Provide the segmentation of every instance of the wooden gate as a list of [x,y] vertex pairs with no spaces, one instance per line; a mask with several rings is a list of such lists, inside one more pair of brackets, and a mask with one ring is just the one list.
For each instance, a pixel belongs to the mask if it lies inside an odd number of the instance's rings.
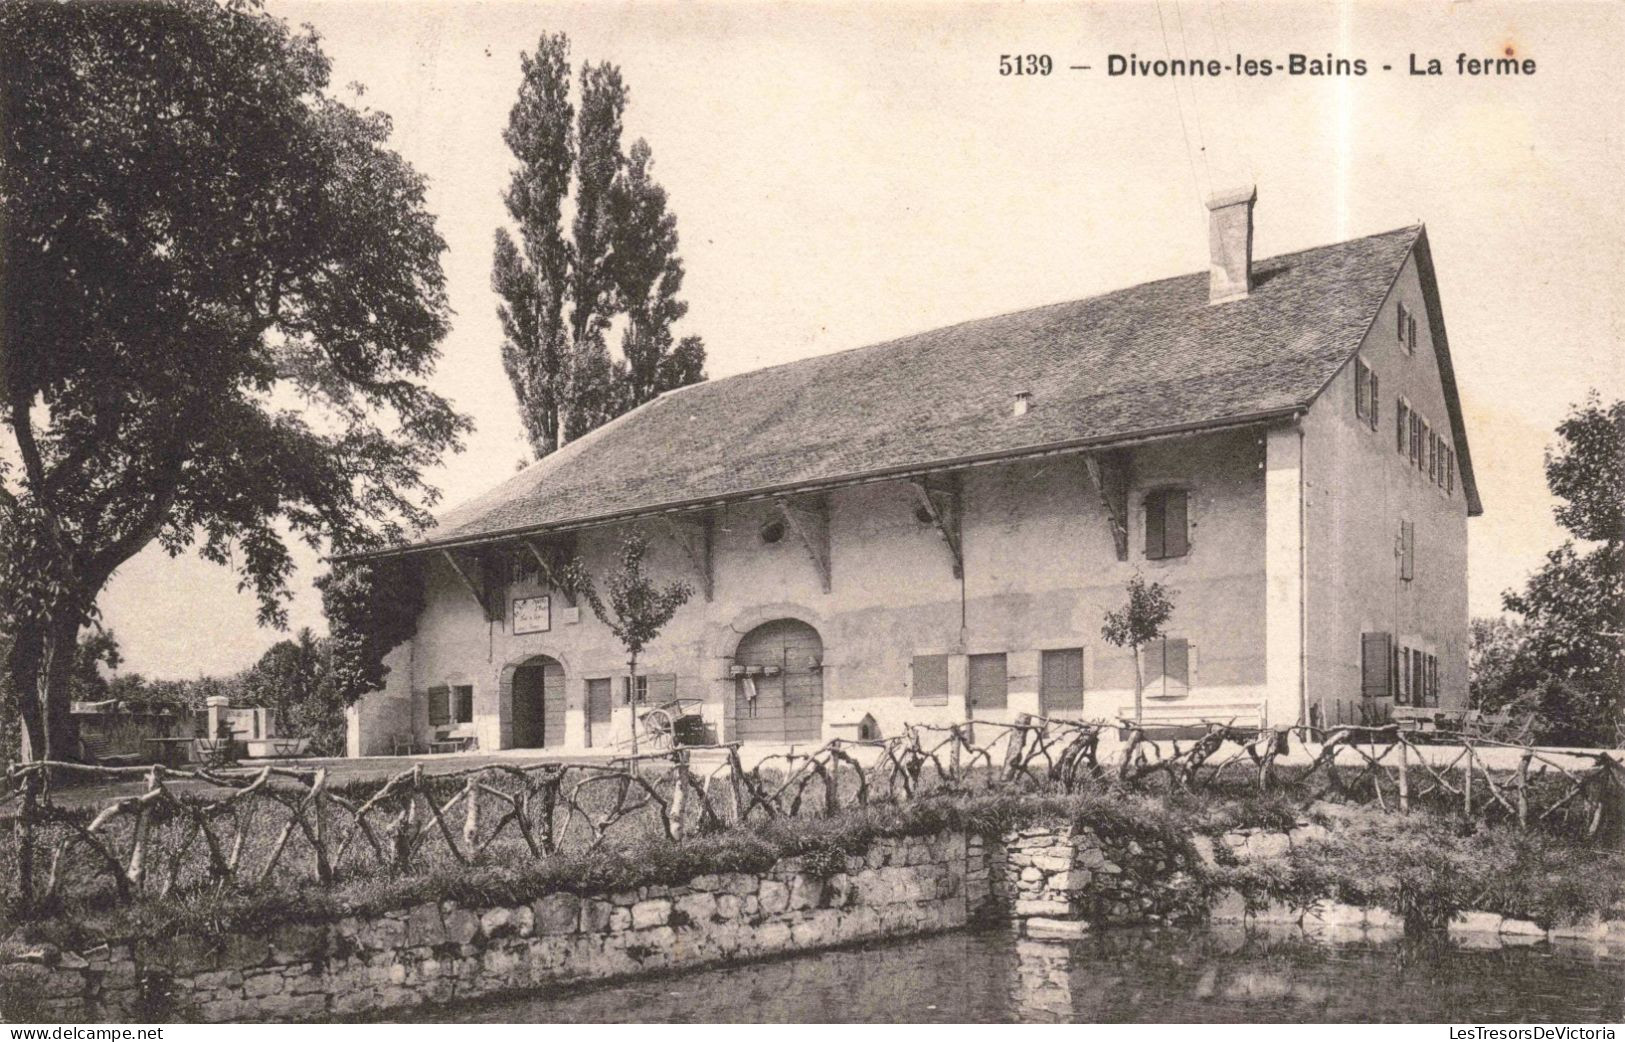
[[743,667],[748,673],[735,681],[734,736],[738,741],[776,743],[817,741],[822,738],[823,685],[821,668],[823,648],[817,631],[800,620],[780,619],[756,627],[742,639],[734,656],[735,667]]

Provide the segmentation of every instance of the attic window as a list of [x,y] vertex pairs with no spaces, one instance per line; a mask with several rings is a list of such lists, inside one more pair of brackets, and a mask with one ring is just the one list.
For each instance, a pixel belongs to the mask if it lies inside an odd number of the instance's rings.
[[1403,349],[1409,352],[1414,351],[1415,341],[1415,322],[1410,310],[1402,303],[1398,303],[1397,310],[1396,337]]
[[1032,399],[1031,391],[1021,391],[1015,393],[1012,405],[1012,415],[1017,417],[1025,415],[1031,409]]

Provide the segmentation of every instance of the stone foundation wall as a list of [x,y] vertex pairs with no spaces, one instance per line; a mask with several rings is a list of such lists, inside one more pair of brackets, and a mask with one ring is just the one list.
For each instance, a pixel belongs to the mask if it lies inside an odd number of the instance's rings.
[[1004,835],[993,896],[1014,919],[1035,917],[1080,920],[1095,926],[1198,920],[1206,910],[1192,868],[1193,855],[1183,844],[1176,846],[1154,838],[1109,835],[1087,827],[1038,825]]
[[[766,873],[700,876],[687,884],[592,896],[556,893],[523,905],[470,908],[450,902],[418,905],[369,919],[275,929],[266,936],[236,936],[220,941],[189,937],[111,945],[80,953],[38,950],[0,966],[0,1018],[11,1022],[127,1020],[206,1022],[316,1020],[524,991],[541,986],[610,978],[960,927],[970,916],[967,841],[960,835],[881,840],[826,880],[806,872],[800,859],[783,859]],[[985,869],[976,886],[986,892]]]

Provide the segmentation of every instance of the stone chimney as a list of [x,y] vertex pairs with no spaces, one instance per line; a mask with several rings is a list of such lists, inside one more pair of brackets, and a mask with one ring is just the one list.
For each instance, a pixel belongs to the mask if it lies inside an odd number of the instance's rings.
[[1208,199],[1210,244],[1210,303],[1214,304],[1245,298],[1251,290],[1252,238],[1253,229],[1252,214],[1257,195],[1255,186],[1249,186],[1216,194]]

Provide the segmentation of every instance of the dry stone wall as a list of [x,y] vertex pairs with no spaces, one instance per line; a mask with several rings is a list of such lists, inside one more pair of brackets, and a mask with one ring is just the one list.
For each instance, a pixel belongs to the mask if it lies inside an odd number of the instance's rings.
[[610,978],[954,928],[967,923],[967,843],[962,834],[880,840],[827,879],[811,874],[799,859],[783,859],[766,873],[700,876],[679,887],[652,886],[604,895],[549,894],[529,904],[472,908],[449,902],[418,905],[366,919],[281,927],[265,936],[234,936],[220,941],[186,937],[103,946],[83,954],[42,949],[0,966],[0,1018],[14,1022],[47,1020],[250,1021],[317,1020],[518,992],[544,986]]
[[1015,919],[1035,918],[1081,920],[1095,926],[1183,921],[1201,918],[1206,911],[1203,896],[1192,866],[1193,852],[1183,845],[1152,837],[1116,836],[1081,825],[1035,825],[1006,834],[1001,841],[1002,856],[995,872],[997,884],[991,888],[995,900]]

